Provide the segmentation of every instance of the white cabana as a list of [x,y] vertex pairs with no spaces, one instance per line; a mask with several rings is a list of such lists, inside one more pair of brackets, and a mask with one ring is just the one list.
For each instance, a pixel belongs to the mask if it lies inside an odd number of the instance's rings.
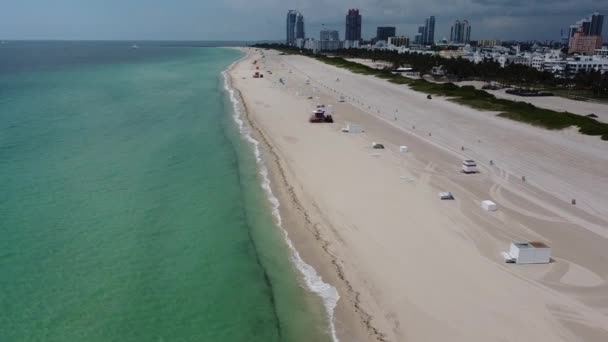
[[489,211],[495,211],[497,210],[497,206],[495,202],[488,200],[486,200],[481,202],[481,206],[484,210]]
[[479,172],[477,166],[476,162],[473,160],[465,160],[463,161],[462,170],[463,172],[468,174],[471,173],[475,173]]
[[551,249],[545,244],[541,242],[512,242],[508,252],[502,252],[506,262],[521,264],[534,264],[549,263],[551,260]]
[[361,125],[356,124],[352,123],[347,123],[346,127],[342,128],[342,132],[349,133],[360,133],[364,132],[364,131]]

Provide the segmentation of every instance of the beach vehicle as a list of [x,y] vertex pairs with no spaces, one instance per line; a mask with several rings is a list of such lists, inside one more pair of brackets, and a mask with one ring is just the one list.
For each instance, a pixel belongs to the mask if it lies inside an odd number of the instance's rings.
[[372,144],[372,148],[375,149],[385,149],[384,145],[380,143],[373,142]]
[[476,162],[473,160],[464,160],[463,163],[462,168],[462,172],[468,174],[479,173]]
[[322,104],[318,104],[309,119],[309,122],[314,123],[334,123],[333,118],[331,114],[331,109],[326,107]]
[[339,102],[343,102],[342,103],[346,101],[344,96],[340,96],[339,98]]
[[443,192],[439,193],[440,200],[454,200],[454,197],[452,193],[450,192]]

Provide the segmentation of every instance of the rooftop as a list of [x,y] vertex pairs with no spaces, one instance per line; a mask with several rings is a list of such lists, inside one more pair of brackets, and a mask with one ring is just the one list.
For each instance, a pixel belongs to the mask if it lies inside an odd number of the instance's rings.
[[512,243],[516,246],[521,249],[534,248],[549,248],[547,245],[542,242],[523,242],[519,243]]

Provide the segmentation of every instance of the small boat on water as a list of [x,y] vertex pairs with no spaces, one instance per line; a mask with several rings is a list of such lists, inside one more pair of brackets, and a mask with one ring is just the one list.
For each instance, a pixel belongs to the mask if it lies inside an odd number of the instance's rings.
[[136,44],[134,44],[130,47],[133,49],[137,49],[140,47]]

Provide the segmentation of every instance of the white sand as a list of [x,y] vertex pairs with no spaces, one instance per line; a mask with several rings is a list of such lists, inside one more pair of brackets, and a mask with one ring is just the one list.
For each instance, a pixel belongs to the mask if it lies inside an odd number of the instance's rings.
[[[345,341],[608,341],[608,191],[608,143],[572,131],[552,132],[506,120],[440,99],[426,100],[426,95],[368,76],[355,75],[301,56],[281,56],[268,50],[262,66],[274,72],[263,79],[251,79],[257,52],[236,67],[231,74],[248,107],[250,122],[257,127],[281,202],[286,225],[303,257],[339,290],[342,298],[337,309],[338,334]],[[499,255],[512,240],[541,240],[553,247],[554,264],[521,266],[504,264]],[[323,103],[335,105],[337,124],[309,124],[306,120],[315,103],[300,94],[313,93]],[[463,158],[472,158],[480,162],[481,175],[463,175],[458,171]],[[345,121],[361,123],[367,132],[360,134],[339,133]],[[490,198],[498,204],[498,213],[482,212],[479,202]],[[438,201],[438,191],[453,191],[456,201]],[[371,141],[382,142],[388,149],[380,151],[370,149]],[[406,144],[412,152],[402,155],[397,146]],[[339,95],[345,95],[350,103],[337,103]],[[578,199],[576,208],[569,203],[571,198]],[[285,86],[278,83],[279,76],[287,81]],[[525,174],[527,182],[521,183],[520,176]],[[305,79],[314,80],[309,87]],[[491,158],[496,166],[488,166]]]

